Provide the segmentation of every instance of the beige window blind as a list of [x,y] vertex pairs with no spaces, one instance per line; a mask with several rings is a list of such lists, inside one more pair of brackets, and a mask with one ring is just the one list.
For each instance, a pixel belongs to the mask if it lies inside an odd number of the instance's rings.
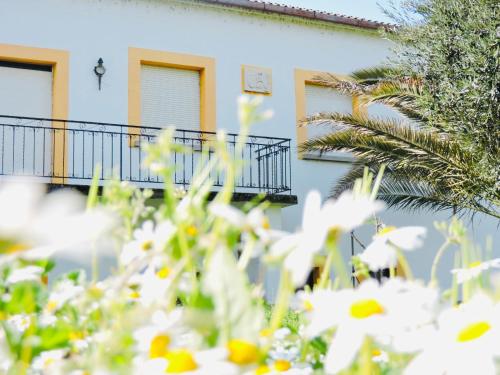
[[166,127],[172,125],[179,129],[200,130],[200,73],[197,71],[180,69],[165,67],[160,67],[143,65],[141,68],[141,115],[142,125],[156,127]]

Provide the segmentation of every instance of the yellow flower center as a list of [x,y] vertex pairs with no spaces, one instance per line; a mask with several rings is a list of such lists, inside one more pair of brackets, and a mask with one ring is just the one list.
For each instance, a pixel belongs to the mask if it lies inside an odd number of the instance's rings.
[[53,311],[57,310],[58,305],[57,301],[51,300],[49,300],[46,306],[47,311],[50,312],[55,312]]
[[156,274],[159,278],[164,279],[165,279],[169,276],[171,271],[170,270],[168,267],[164,267],[159,270],[158,270]]
[[6,246],[5,253],[10,254],[19,252],[27,250],[31,247],[27,245],[22,243],[14,243]]
[[266,217],[264,217],[262,221],[262,228],[267,230],[271,229],[271,227],[269,219]]
[[289,370],[291,367],[291,363],[285,360],[276,360],[274,363],[274,367],[276,371],[280,372],[284,372]]
[[356,302],[351,305],[350,310],[350,314],[353,318],[360,319],[364,319],[370,317],[374,315],[382,315],[385,311],[382,305],[381,305],[374,299],[365,299]]
[[270,368],[266,365],[260,365],[255,371],[255,375],[263,375],[271,372]]
[[372,355],[373,357],[377,357],[381,355],[382,353],[380,349],[375,348],[375,349],[372,350]]
[[184,349],[178,349],[166,353],[165,357],[168,361],[166,372],[169,373],[179,373],[192,371],[198,368],[193,356],[188,350]]
[[468,268],[471,269],[475,268],[481,265],[483,263],[480,261],[477,261],[470,263]]
[[312,303],[308,300],[304,300],[303,305],[305,311],[310,312],[314,310],[314,307]]
[[258,349],[256,345],[250,342],[243,340],[238,339],[230,340],[227,346],[229,353],[229,359],[230,361],[239,365],[245,365],[250,364],[257,361],[258,357]]
[[153,359],[156,358],[163,357],[167,354],[168,350],[168,347],[170,343],[170,337],[164,334],[159,334],[154,337],[151,341],[149,351],[149,357]]
[[193,225],[191,225],[187,227],[186,231],[189,236],[195,236],[198,232],[197,228]]
[[69,337],[70,341],[76,341],[81,340],[85,337],[85,333],[82,331],[74,331],[76,332],[71,332],[69,333]]
[[146,240],[148,241],[144,241],[141,245],[141,249],[144,251],[148,251],[152,249],[153,247],[153,241],[151,240]]
[[471,341],[477,339],[482,336],[492,328],[489,323],[482,321],[480,322],[472,323],[463,329],[459,332],[456,338],[458,342],[466,342]]
[[140,298],[140,293],[137,291],[132,291],[131,293],[130,291],[129,297],[132,299],[136,299]]
[[383,228],[378,232],[378,235],[384,235],[389,233],[392,232],[397,229],[395,226],[387,226]]
[[342,233],[339,227],[333,227],[329,229],[328,236],[331,240],[337,242],[339,239]]
[[262,329],[259,334],[260,334],[261,337],[267,337],[271,336],[272,332],[273,331],[269,328],[264,328],[266,329]]

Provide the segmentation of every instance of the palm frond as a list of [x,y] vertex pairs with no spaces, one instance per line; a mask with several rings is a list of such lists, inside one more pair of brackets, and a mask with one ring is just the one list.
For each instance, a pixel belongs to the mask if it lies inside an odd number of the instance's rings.
[[[405,121],[394,119],[387,119],[369,118],[365,116],[354,116],[349,114],[335,113],[320,113],[308,117],[301,121],[301,126],[312,125],[329,125],[337,129],[354,129],[358,133],[373,136],[377,136],[382,137],[386,140],[396,142],[401,147],[407,150],[411,155],[416,156],[428,155],[458,169],[462,169],[461,163],[467,163],[475,157],[467,152],[456,142],[449,138],[444,138],[440,133],[429,130],[422,130],[414,127]],[[310,145],[307,141],[304,146]]]
[[386,66],[379,66],[375,67],[357,70],[351,73],[350,76],[352,78],[356,81],[360,83],[367,84],[372,84],[381,81],[385,80],[390,79],[398,74],[399,70],[395,68]]

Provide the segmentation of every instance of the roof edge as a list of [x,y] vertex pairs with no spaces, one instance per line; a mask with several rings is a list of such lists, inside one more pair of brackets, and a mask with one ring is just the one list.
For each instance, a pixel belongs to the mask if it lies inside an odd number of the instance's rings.
[[202,2],[230,7],[239,8],[263,12],[285,15],[320,21],[345,25],[372,30],[376,30],[382,28],[387,29],[395,27],[395,25],[383,22],[375,21],[354,17],[313,10],[259,1],[245,0],[201,0]]

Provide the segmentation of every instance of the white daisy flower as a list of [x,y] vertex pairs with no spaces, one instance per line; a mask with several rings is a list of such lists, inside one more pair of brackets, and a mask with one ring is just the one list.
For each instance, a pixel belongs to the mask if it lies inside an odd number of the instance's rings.
[[451,272],[452,274],[456,275],[458,285],[465,282],[478,277],[485,271],[489,269],[496,268],[500,268],[500,258],[496,258],[491,260],[482,262],[478,261],[477,262],[473,262],[466,268],[462,268],[452,269]]
[[368,266],[371,271],[377,271],[381,269],[389,268],[397,266],[397,254],[396,249],[411,251],[423,245],[422,238],[426,233],[426,227],[410,226],[401,228],[387,227],[383,229],[373,237],[373,241],[359,256],[360,260]]
[[12,270],[8,277],[6,281],[7,284],[12,284],[25,281],[41,281],[41,276],[44,271],[44,269],[40,267],[36,266],[26,266],[28,267],[19,268]]
[[83,293],[85,290],[82,286],[76,285],[72,282],[66,279],[65,281],[58,283],[53,291],[50,293],[47,304],[45,308],[46,312],[52,313],[58,310],[68,302],[72,300],[77,296]]
[[33,360],[33,369],[39,371],[43,373],[61,373],[61,366],[64,358],[68,351],[63,349],[58,349],[43,352]]
[[285,236],[274,244],[271,248],[271,255],[275,257],[285,256],[284,266],[290,273],[294,286],[303,285],[312,267],[314,255],[322,249],[326,238],[330,231],[347,232],[364,223],[365,220],[383,208],[383,203],[364,197],[355,197],[351,192],[345,192],[335,201],[329,200],[322,206],[320,192],[312,191],[306,196],[301,231]]
[[[0,192],[0,238],[4,244],[0,250],[5,253],[14,253],[28,259],[35,259],[48,257],[57,251],[81,248],[83,244],[88,244],[98,238],[110,228],[113,223],[112,217],[107,213],[101,210],[85,211],[85,200],[83,196],[72,191],[62,190],[44,196],[44,189],[42,184],[24,182],[9,182],[1,185]],[[7,256],[3,261],[8,261]],[[67,256],[72,254],[68,251]]]
[[137,281],[138,285],[138,289],[137,291],[139,295],[138,300],[144,306],[149,306],[160,301],[165,300],[165,296],[171,284],[172,270],[166,266],[158,268],[151,264],[139,277]]
[[143,223],[142,227],[134,231],[132,241],[124,245],[120,258],[122,264],[127,265],[137,259],[145,258],[147,254],[158,254],[163,250],[167,243],[173,236],[176,230],[175,226],[169,221],[165,221],[156,225],[156,228],[151,220]]
[[[325,368],[328,373],[336,373],[350,366],[367,335],[375,339],[390,337],[393,333],[403,331],[406,326],[429,320],[431,315],[420,310],[427,310],[427,294],[412,293],[416,286],[398,279],[392,279],[381,286],[373,280],[368,280],[362,283],[358,289],[352,290],[329,291],[325,290],[314,292],[311,297],[311,306],[309,314],[309,323],[305,332],[307,337],[314,337],[331,328],[336,328],[336,332],[325,359]],[[425,296],[425,303],[420,299]]]
[[215,374],[226,375],[235,375],[239,374],[238,366],[226,361],[227,353],[226,349],[218,348],[201,351],[196,351],[186,348],[177,348],[168,351],[164,356],[144,361],[138,357],[135,361],[133,373],[139,375],[145,374],[152,375],[176,374],[180,373],[184,375],[211,375]]
[[405,370],[404,375],[439,374],[455,375],[468,374],[492,375],[496,374],[494,359],[500,356],[500,305],[496,304],[487,296],[483,294],[477,294],[470,301],[459,306],[447,309],[440,314],[438,321],[437,329],[428,335],[426,344],[422,352],[418,354]]
[[265,240],[268,242],[273,239],[277,239],[283,235],[284,232],[272,230],[270,224],[269,219],[260,207],[256,207],[252,209],[246,214],[245,214],[240,210],[230,205],[213,202],[209,206],[209,210],[214,216],[222,218],[235,227],[246,232],[252,232],[260,238]]

